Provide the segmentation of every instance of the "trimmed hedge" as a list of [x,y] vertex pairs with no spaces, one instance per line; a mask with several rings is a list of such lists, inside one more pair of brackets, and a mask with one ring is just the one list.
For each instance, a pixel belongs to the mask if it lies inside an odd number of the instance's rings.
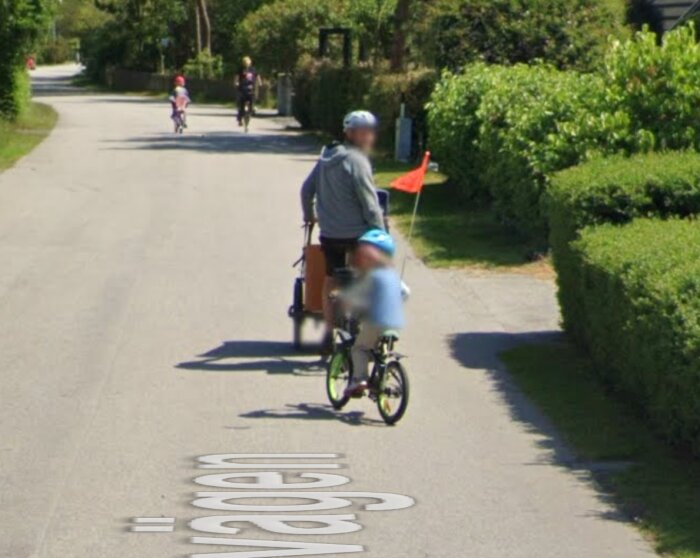
[[367,69],[355,67],[349,69],[338,67],[326,61],[309,59],[302,63],[294,75],[294,96],[293,111],[296,118],[304,128],[320,130],[338,137],[342,131],[343,116],[350,110],[363,106],[363,100],[368,91],[372,75]]
[[579,231],[588,226],[604,224],[626,224],[639,217],[686,217],[700,214],[700,155],[693,153],[643,154],[629,158],[617,157],[595,160],[583,165],[566,170],[554,176],[545,199],[550,227],[550,243],[558,275],[560,304],[562,308],[565,329],[578,341],[586,345],[587,325],[578,318],[582,313],[578,265],[569,247],[577,237]]
[[576,306],[564,305],[568,324],[577,323],[577,336],[591,354],[602,377],[641,407],[661,433],[673,443],[688,447],[700,456],[700,223],[695,220],[670,220],[638,219],[625,226],[609,224],[586,228],[571,246],[566,288],[579,299]]
[[399,115],[401,102],[406,103],[408,115],[414,118],[415,139],[424,146],[426,131],[426,104],[438,79],[435,71],[425,69],[415,70],[398,74],[387,73],[362,66],[343,68],[329,62],[307,59],[300,66],[294,75],[295,100],[293,109],[294,115],[304,128],[320,130],[334,136],[341,136],[343,116],[349,111],[362,108],[373,112],[378,116],[381,128],[380,140],[384,148],[391,148],[394,142],[395,120]]
[[387,149],[393,149],[395,138],[395,121],[399,117],[401,102],[405,103],[407,115],[413,119],[414,147],[418,150],[425,150],[427,139],[427,114],[426,105],[437,82],[438,74],[434,70],[424,69],[418,69],[397,74],[383,73],[376,74],[363,101],[364,106],[378,116],[380,124],[380,144]]

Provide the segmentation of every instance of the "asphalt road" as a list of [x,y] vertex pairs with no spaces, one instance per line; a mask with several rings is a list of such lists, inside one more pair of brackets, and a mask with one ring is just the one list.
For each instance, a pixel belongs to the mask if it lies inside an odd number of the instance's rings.
[[[411,374],[413,392],[409,412],[399,427],[384,427],[374,407],[363,400],[338,415],[326,405],[321,362],[290,351],[291,324],[286,316],[301,240],[298,187],[313,163],[317,147],[271,118],[255,119],[250,136],[238,132],[230,109],[193,106],[186,136],[171,135],[167,103],[147,98],[77,93],[60,82],[72,69],[56,68],[36,72],[37,93],[60,112],[60,123],[45,144],[0,177],[0,554],[4,558],[173,558],[187,556],[303,556],[331,548],[244,552],[239,540],[286,541],[335,545],[332,557],[351,552],[378,558],[635,558],[654,555],[641,537],[609,504],[538,413],[514,390],[498,364],[497,352],[518,341],[555,335],[558,320],[552,284],[528,277],[431,271],[413,260],[407,269],[414,296],[409,306],[410,326],[401,343]],[[351,479],[349,485],[313,491],[390,493],[411,497],[413,506],[393,511],[365,510],[371,499],[352,500],[353,506],[312,514],[355,515],[363,529],[343,534],[274,534],[252,524],[227,524],[244,529],[239,533],[206,533],[217,520],[188,524],[193,518],[263,513],[213,510],[211,500],[193,504],[195,492],[229,492],[236,489],[197,485],[196,476],[242,472],[247,469],[198,468],[198,458],[214,454],[286,454],[338,454],[338,458],[285,459],[285,463],[312,464],[311,468],[286,474],[287,482],[301,481],[299,471],[339,474]],[[176,520],[157,533],[130,532],[131,517],[162,517]],[[253,499],[219,501],[219,509],[236,504],[298,505],[310,501],[260,495]],[[259,472],[275,472],[275,458],[264,460]],[[331,463],[343,464],[339,471],[320,468]],[[296,528],[324,526],[306,522]]]

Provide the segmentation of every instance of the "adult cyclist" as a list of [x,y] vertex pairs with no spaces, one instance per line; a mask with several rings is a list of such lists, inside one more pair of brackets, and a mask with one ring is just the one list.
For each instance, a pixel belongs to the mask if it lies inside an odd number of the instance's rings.
[[253,65],[252,59],[246,55],[242,60],[242,66],[240,72],[236,75],[235,83],[238,93],[238,111],[237,118],[239,126],[243,126],[243,120],[247,105],[249,105],[249,110],[253,113],[257,93],[261,84],[261,79]]
[[326,277],[323,290],[324,318],[326,325],[325,350],[331,348],[333,343],[334,313],[331,295],[336,287],[335,279],[336,271],[346,267],[349,253],[355,248],[358,239],[370,229],[385,229],[385,223],[382,209],[378,198],[369,157],[377,141],[377,119],[372,113],[365,111],[353,111],[344,118],[344,141],[334,143],[324,148],[319,160],[303,185],[301,195],[304,218],[307,223],[319,222],[320,228],[320,238],[326,261]]

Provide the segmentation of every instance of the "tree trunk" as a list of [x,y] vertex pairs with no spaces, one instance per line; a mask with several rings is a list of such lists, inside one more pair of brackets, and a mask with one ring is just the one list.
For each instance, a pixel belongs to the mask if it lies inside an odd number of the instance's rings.
[[391,55],[390,66],[392,71],[398,72],[404,69],[407,43],[407,26],[411,13],[411,0],[398,0],[395,12],[395,29]]
[[201,53],[202,49],[202,36],[201,19],[199,7],[196,2],[194,6],[195,18],[195,22],[196,44],[196,52],[198,56]]
[[212,29],[206,0],[197,0],[197,1],[201,15],[201,20],[203,31],[203,49],[207,50],[211,53],[212,41]]

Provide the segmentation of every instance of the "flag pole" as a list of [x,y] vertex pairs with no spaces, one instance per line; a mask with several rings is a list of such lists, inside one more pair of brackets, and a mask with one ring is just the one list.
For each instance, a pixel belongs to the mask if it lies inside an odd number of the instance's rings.
[[408,251],[410,248],[411,241],[413,237],[419,204],[421,197],[422,190],[419,190],[416,196],[409,232],[407,239],[407,244],[408,248],[403,261],[401,275],[402,280],[405,274],[408,257]]

